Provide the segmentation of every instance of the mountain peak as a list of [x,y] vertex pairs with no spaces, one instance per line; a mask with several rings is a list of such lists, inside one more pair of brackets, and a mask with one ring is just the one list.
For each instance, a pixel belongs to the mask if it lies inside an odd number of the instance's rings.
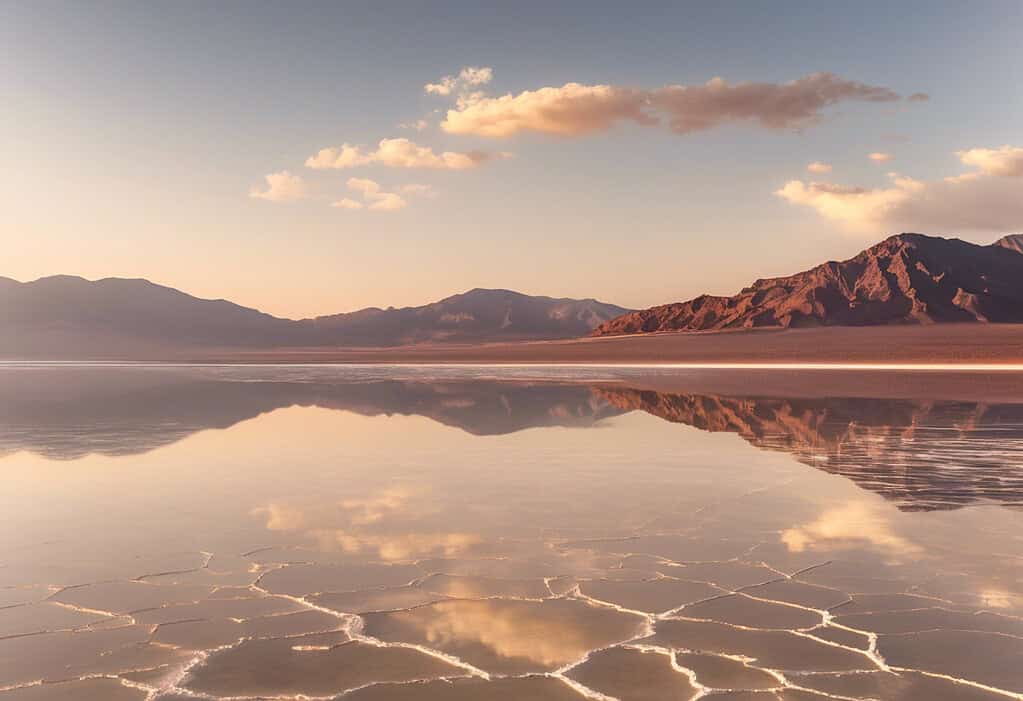
[[991,245],[994,246],[1008,249],[1019,253],[1023,253],[1023,234],[1011,234],[1002,237]]
[[[916,233],[902,233],[891,236],[845,261],[825,263],[791,276],[758,280],[732,297],[699,296],[691,300],[630,313],[597,327],[592,335],[613,335],[665,331],[687,331],[769,327],[842,326],[950,322],[1023,322],[1023,257],[1006,256],[995,246],[981,246],[958,239],[937,237]],[[1023,240],[1010,238],[1008,248]]]
[[202,299],[141,279],[109,278],[93,281],[73,276],[54,276],[27,283],[0,280],[0,355],[20,357],[129,357],[133,354],[197,348],[366,347],[396,346],[419,343],[565,339],[586,335],[595,327],[629,310],[589,300],[558,299],[527,295],[509,290],[477,288],[424,306],[395,309],[370,308],[350,313],[300,320],[281,319],[223,300]]

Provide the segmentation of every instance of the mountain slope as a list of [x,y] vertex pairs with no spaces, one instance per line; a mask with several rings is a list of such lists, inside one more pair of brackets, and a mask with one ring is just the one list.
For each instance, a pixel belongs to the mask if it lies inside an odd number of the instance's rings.
[[0,286],[0,352],[60,350],[70,346],[87,351],[120,346],[130,350],[166,344],[182,347],[209,345],[267,345],[279,338],[291,338],[299,328],[295,323],[222,300],[204,300],[145,280],[111,278],[93,281],[73,276],[53,276],[31,282]]
[[736,295],[729,297],[704,295],[688,301],[631,312],[598,327],[592,335],[613,335],[665,331],[686,331],[765,327],[848,326],[949,322],[1023,322],[1023,255],[1002,243],[985,247],[963,241],[915,234],[902,234],[891,237],[844,262],[829,262],[792,276],[759,280]]
[[1023,253],[1023,234],[1015,234],[1011,235],[1008,235],[1001,238],[992,245],[998,246],[1012,250],[1018,253]]
[[319,330],[332,337],[343,337],[348,345],[385,346],[434,341],[474,341],[551,339],[583,336],[599,325],[628,311],[623,308],[591,299],[579,300],[530,296],[507,290],[475,289],[425,306],[386,310],[368,309],[357,312],[317,318],[313,322]]
[[569,338],[587,334],[598,325],[628,310],[596,301],[533,297],[503,290],[475,290],[428,305],[401,309],[368,309],[357,312],[303,320],[282,319],[223,300],[205,300],[145,280],[110,278],[96,281],[70,276],[56,276],[25,283],[0,277],[0,353],[9,357],[128,357],[174,349],[221,348],[247,349],[324,346],[390,346],[427,341],[485,341]]

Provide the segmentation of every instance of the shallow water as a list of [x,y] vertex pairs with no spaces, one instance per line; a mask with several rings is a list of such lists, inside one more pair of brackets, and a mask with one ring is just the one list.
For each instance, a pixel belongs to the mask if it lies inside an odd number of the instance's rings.
[[146,367],[0,366],[0,701],[51,699],[338,698],[351,699],[734,699],[1023,699],[1023,394],[1019,375],[999,374],[660,371],[600,368]]

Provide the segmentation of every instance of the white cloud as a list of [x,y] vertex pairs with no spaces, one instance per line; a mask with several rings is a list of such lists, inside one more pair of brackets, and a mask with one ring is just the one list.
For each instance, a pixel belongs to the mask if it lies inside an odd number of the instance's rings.
[[1014,147],[1007,144],[997,149],[976,148],[957,152],[957,155],[964,164],[978,168],[985,174],[1000,176],[1023,176],[1023,147]]
[[315,169],[341,169],[373,164],[399,168],[449,169],[457,170],[473,168],[488,159],[491,155],[480,152],[448,152],[436,153],[429,147],[420,146],[405,137],[380,140],[376,149],[371,151],[346,143],[339,147],[324,148],[306,160],[305,166]]
[[883,152],[873,152],[868,154],[868,158],[873,161],[877,163],[882,163],[890,161],[893,157],[891,154]]
[[289,171],[286,170],[264,176],[268,187],[262,191],[253,186],[249,193],[249,197],[276,202],[287,202],[303,199],[308,196],[308,188],[301,176],[292,175]]
[[471,67],[465,67],[456,75],[448,75],[443,77],[436,83],[429,83],[424,86],[424,91],[428,94],[433,94],[442,96],[457,95],[463,95],[467,92],[486,84],[492,80],[493,72],[490,67]]
[[397,126],[402,129],[413,130],[419,132],[423,131],[429,127],[429,122],[425,119],[421,119],[409,122],[402,123]]
[[822,174],[829,173],[833,170],[830,164],[818,161],[816,161],[807,165],[807,171],[817,174]]
[[889,172],[890,186],[875,188],[852,187],[829,183],[790,181],[774,193],[790,203],[810,207],[826,218],[839,223],[849,230],[875,234],[896,231],[914,231],[940,233],[983,232],[1000,233],[1023,228],[1023,191],[1019,177],[1023,176],[1023,170],[1015,168],[1013,155],[1023,150],[1008,146],[998,149],[973,149],[957,152],[961,160],[982,170],[931,181],[920,181]]
[[607,130],[619,122],[629,121],[648,126],[660,124],[664,120],[672,131],[683,134],[715,128],[729,123],[750,122],[769,129],[799,129],[819,122],[823,108],[848,100],[875,102],[897,101],[901,97],[890,89],[847,80],[829,73],[815,73],[787,83],[729,83],[718,77],[700,86],[671,85],[656,89],[645,89],[608,85],[586,85],[574,83],[494,97],[476,93],[462,95],[455,108],[448,111],[441,127],[449,133],[504,137],[528,131],[570,136],[575,136]]

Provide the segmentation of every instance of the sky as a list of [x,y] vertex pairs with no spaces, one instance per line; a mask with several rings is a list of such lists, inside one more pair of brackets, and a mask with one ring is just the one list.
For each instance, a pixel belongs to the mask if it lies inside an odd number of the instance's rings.
[[915,231],[986,243],[1023,229],[1023,50],[1023,2],[821,2],[619,3],[584,2],[72,3],[0,1],[0,96],[0,240],[4,252],[0,275],[24,281],[55,274],[144,278],[208,298],[224,298],[293,319],[378,306],[418,305],[476,287],[497,287],[553,296],[593,297],[636,309],[704,294],[731,294],[758,278],[790,274],[830,259],[844,259],[894,232]]

